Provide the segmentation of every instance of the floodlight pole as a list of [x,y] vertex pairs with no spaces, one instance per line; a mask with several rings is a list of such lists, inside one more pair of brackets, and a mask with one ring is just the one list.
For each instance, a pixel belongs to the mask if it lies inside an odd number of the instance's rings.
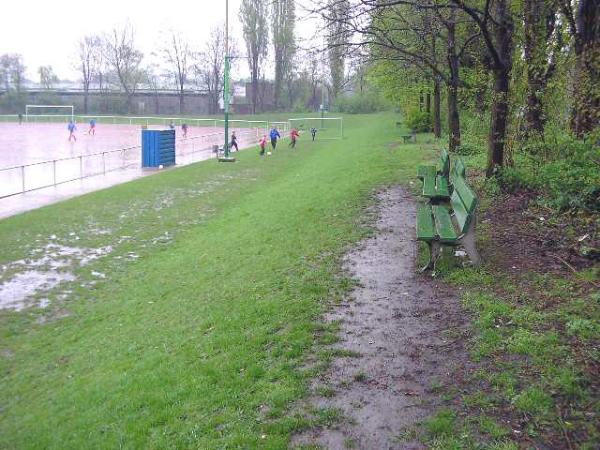
[[226,0],[225,4],[226,8],[225,33],[224,81],[223,87],[224,91],[223,97],[224,105],[224,157],[219,159],[221,162],[228,162],[235,161],[235,158],[230,157],[229,140],[229,118],[230,98],[229,94],[230,88],[230,61],[228,41],[228,27],[229,15],[228,10],[229,0]]

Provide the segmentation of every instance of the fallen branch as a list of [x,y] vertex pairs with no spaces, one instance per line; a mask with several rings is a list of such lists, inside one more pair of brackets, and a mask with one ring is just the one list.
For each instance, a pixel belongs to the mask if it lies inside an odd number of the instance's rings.
[[570,269],[581,279],[586,282],[588,282],[600,289],[600,284],[597,283],[591,280],[588,280],[583,277],[574,267],[562,258],[557,255],[551,254],[555,259],[557,259]]

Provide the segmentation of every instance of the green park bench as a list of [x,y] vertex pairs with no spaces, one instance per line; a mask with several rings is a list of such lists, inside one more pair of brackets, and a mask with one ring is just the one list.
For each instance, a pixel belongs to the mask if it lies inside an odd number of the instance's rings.
[[440,158],[440,168],[433,165],[422,165],[417,167],[417,177],[422,180],[423,184],[422,196],[426,197],[435,203],[449,199],[451,192],[449,180],[450,168],[450,158],[448,153],[446,150],[442,150]]
[[461,162],[460,167],[452,172],[452,193],[448,202],[437,204],[431,201],[419,204],[417,210],[417,240],[427,243],[429,248],[429,262],[421,271],[434,268],[442,245],[454,247],[460,245],[465,249],[474,265],[479,265],[480,258],[475,245],[475,231],[477,220],[476,210],[478,201],[476,196],[468,185],[464,176],[464,163]]

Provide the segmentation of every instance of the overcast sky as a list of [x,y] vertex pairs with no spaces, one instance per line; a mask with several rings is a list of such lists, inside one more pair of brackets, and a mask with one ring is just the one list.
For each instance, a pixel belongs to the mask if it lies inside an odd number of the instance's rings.
[[[51,65],[59,78],[77,80],[80,74],[73,68],[77,61],[77,41],[86,34],[97,33],[109,30],[116,25],[122,25],[128,21],[136,29],[136,40],[140,49],[147,55],[159,49],[164,32],[173,29],[181,33],[194,48],[200,49],[208,38],[211,29],[225,21],[225,0],[180,0],[170,1],[106,0],[83,2],[76,2],[64,0],[29,0],[23,3],[11,0],[1,2],[0,53],[19,53],[23,55],[29,80],[39,81],[37,70],[40,65]],[[243,47],[241,28],[238,15],[241,0],[229,0],[230,20],[230,32]],[[297,34],[301,39],[313,36],[316,25],[313,21],[298,21]],[[238,77],[248,75],[247,64],[238,64]],[[298,10],[299,17],[304,14]]]

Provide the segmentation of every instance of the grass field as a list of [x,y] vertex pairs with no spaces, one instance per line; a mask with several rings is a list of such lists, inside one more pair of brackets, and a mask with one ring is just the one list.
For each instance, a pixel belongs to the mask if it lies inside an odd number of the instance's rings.
[[170,171],[0,221],[2,281],[15,274],[16,260],[32,258],[49,248],[88,249],[62,253],[64,264],[56,270],[70,272],[76,279],[38,297],[51,301],[48,308],[0,313],[1,369],[0,447],[25,449],[138,448],[284,448],[292,431],[309,423],[289,411],[291,403],[305,394],[308,379],[315,371],[302,365],[326,330],[318,318],[328,302],[337,299],[351,284],[340,271],[340,258],[346,249],[368,232],[361,217],[374,189],[383,185],[411,179],[420,160],[429,154],[414,146],[396,145],[402,130],[396,130],[394,115],[345,117],[345,140],[312,143],[303,135],[296,153],[283,146],[273,156],[260,161],[255,151],[241,152],[237,164],[221,164],[210,161]]

